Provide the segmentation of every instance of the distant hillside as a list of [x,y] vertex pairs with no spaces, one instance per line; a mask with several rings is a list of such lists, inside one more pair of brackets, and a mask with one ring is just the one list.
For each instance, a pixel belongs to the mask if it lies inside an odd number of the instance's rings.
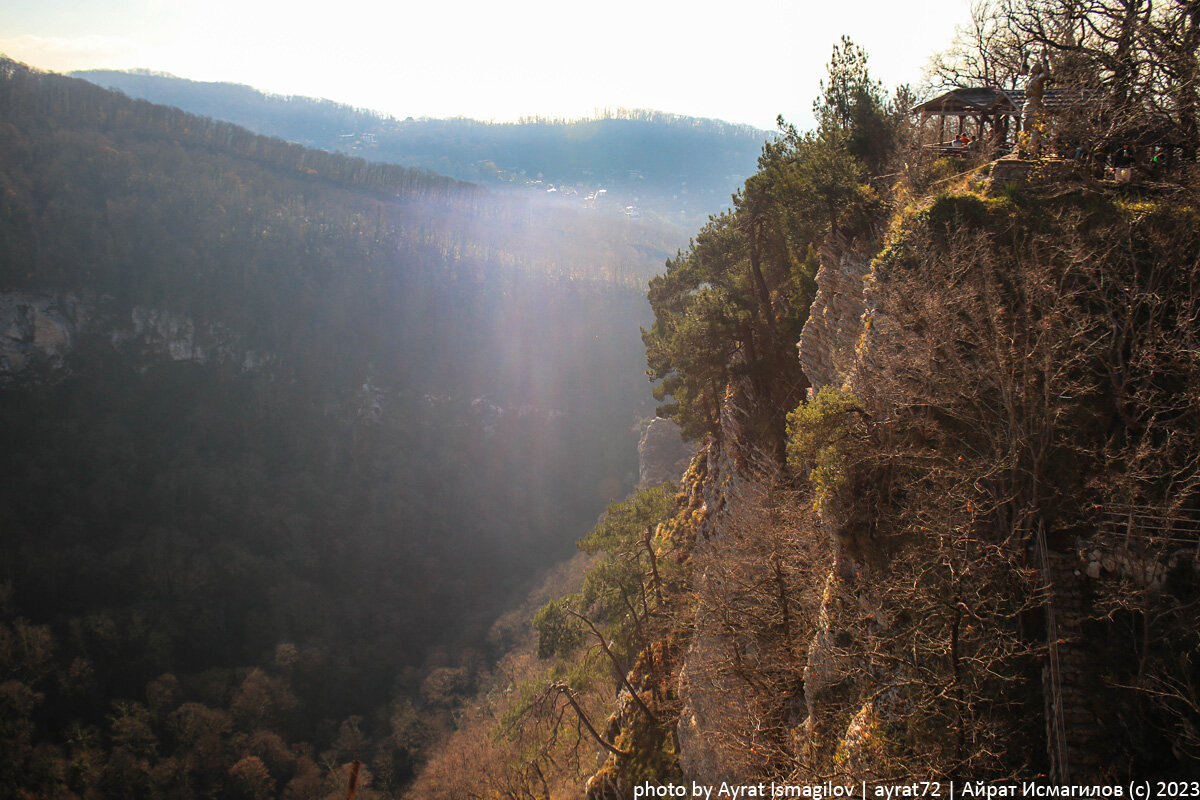
[[575,121],[537,119],[504,125],[464,119],[397,119],[325,100],[269,95],[243,85],[192,81],[157,72],[94,70],[72,73],[77,77],[144,99],[242,125],[253,131],[328,150],[352,153],[373,160],[425,168],[460,179],[511,185],[554,195],[567,204],[652,214],[691,227],[727,206],[731,195],[753,171],[768,133],[748,126],[646,111],[620,111],[598,119]]
[[[547,567],[573,552],[572,542],[637,476],[633,421],[649,410],[638,325],[649,323],[642,285],[670,247],[663,227],[548,204],[418,170],[312,149],[0,59],[0,756],[0,796],[327,798],[338,778],[325,764],[368,762],[375,790],[397,797],[421,751],[451,720],[439,716],[442,693],[470,688],[490,621]],[[438,682],[435,667],[451,671],[456,682]]]

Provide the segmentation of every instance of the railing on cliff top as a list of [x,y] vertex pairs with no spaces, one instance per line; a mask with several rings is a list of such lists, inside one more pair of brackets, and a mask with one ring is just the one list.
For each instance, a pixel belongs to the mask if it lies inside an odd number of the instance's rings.
[[1161,507],[1141,505],[1113,505],[1104,508],[1099,533],[1107,539],[1122,539],[1125,545],[1175,547],[1194,546],[1196,558],[1200,558],[1200,509],[1192,508],[1165,509]]

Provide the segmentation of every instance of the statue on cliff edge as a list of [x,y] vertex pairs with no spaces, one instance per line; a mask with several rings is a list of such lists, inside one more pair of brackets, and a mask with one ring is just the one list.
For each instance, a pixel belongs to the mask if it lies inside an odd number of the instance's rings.
[[1043,101],[1046,84],[1050,78],[1048,67],[1044,61],[1038,61],[1030,70],[1025,93],[1025,100],[1022,110],[1022,129],[1028,133],[1028,146],[1031,157],[1036,157],[1040,149],[1042,130],[1045,117],[1045,109]]

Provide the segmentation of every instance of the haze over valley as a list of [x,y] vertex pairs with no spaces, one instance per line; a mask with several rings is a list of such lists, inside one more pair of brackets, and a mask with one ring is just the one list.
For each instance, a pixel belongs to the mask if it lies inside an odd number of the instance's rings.
[[[492,190],[439,175],[310,149],[5,61],[3,67],[2,347],[4,565],[6,632],[45,639],[19,668],[60,710],[43,718],[49,727],[102,724],[114,698],[143,698],[146,685],[167,680],[182,699],[221,708],[246,680],[268,681],[278,695],[253,723],[328,750],[343,727],[376,739],[389,731],[391,702],[411,703],[433,667],[475,671],[489,651],[488,628],[545,570],[564,558],[608,502],[628,491],[637,477],[636,421],[650,412],[638,327],[649,323],[642,284],[678,246],[678,232],[661,224]],[[396,745],[390,781],[400,786],[410,773],[414,745]],[[288,652],[287,681],[279,670],[280,647]]]

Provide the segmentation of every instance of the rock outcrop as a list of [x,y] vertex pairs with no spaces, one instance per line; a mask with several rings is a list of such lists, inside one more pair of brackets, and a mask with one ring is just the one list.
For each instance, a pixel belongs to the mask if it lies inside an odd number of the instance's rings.
[[90,309],[73,295],[52,296],[16,292],[0,294],[0,379],[19,373],[36,363],[44,363],[51,368],[61,367],[64,356],[74,347],[77,332],[89,322]]
[[[779,484],[779,462],[751,444],[747,429],[756,402],[750,380],[733,379],[722,404],[721,436],[708,438],[683,481],[689,509],[693,509],[695,540],[691,555],[693,590],[696,600],[690,640],[682,660],[678,684],[681,708],[677,729],[680,768],[687,780],[713,786],[754,778],[762,757],[753,721],[761,712],[774,717],[779,709],[762,710],[762,690],[748,683],[735,662],[742,657],[753,663],[788,663],[792,658],[791,643],[771,622],[764,627],[740,616],[759,601],[764,571],[774,569],[777,576],[805,560],[805,542],[775,515],[780,499],[772,493]],[[788,671],[771,703],[783,701],[784,725],[798,729],[807,713],[798,671]]]
[[856,248],[843,246],[835,250],[829,248],[823,254],[816,280],[818,288],[798,345],[800,363],[814,393],[826,385],[841,386],[854,370],[857,347],[863,331],[864,297],[864,281],[870,269],[870,255]]
[[260,369],[272,361],[270,353],[248,348],[239,334],[217,322],[201,324],[187,316],[160,309],[136,307],[123,314],[112,311],[106,298],[85,299],[72,294],[55,295],[16,292],[0,294],[0,382],[9,381],[38,364],[53,371],[63,368],[66,359],[84,336],[97,335],[107,340],[115,350],[136,357],[141,368],[163,361],[188,361],[198,363],[235,363],[247,371]]
[[[1189,250],[1163,254],[1159,271],[1136,273],[1120,256],[1076,274],[1076,261],[1058,262],[1080,208],[1108,208],[1114,220],[1130,220],[1129,207],[1086,192],[1042,195],[1023,207],[1009,197],[980,194],[978,183],[901,210],[884,249],[844,242],[823,252],[811,314],[797,348],[811,389],[844,388],[853,393],[820,400],[795,416],[794,463],[810,477],[779,474],[783,467],[751,444],[764,428],[747,422],[784,411],[753,396],[752,382],[736,369],[720,405],[719,425],[695,459],[683,482],[691,571],[683,653],[678,670],[677,757],[685,782],[746,784],[769,774],[851,775],[870,782],[928,770],[930,774],[1029,775],[1065,785],[1108,781],[1141,768],[1115,763],[1112,753],[1142,764],[1159,757],[1126,732],[1137,718],[1179,765],[1196,763],[1178,744],[1179,709],[1195,707],[1179,695],[1138,693],[1146,681],[1186,680],[1196,627],[1194,615],[1163,620],[1157,634],[1128,643],[1129,632],[1149,631],[1145,610],[1174,590],[1194,609],[1198,523],[1186,518],[1196,490],[1145,507],[1163,549],[1153,555],[1135,538],[1134,506],[1116,504],[1136,481],[1141,492],[1159,491],[1157,468],[1185,451],[1164,449],[1142,477],[1101,485],[1086,462],[1125,407],[1090,382],[1098,366],[1133,370],[1133,360],[1109,362],[1103,352],[1071,362],[1082,332],[1105,329],[1107,308],[1123,309],[1138,289],[1145,307],[1160,311],[1158,281],[1195,253],[1193,218],[1168,215],[1126,239],[1105,229],[1067,254],[1113,252],[1110,242],[1189,241]],[[1147,360],[1135,368],[1195,385],[1193,364],[1165,367],[1157,328],[1134,346]],[[1115,542],[1096,535],[1095,498],[1105,498],[1108,515],[1130,508]],[[1174,389],[1138,398],[1147,409],[1181,408]],[[1011,245],[1013,229],[1035,233],[1046,250]],[[1046,386],[1090,387],[1043,406]],[[811,457],[801,446],[806,435],[828,444]],[[1082,275],[1109,293],[1078,293]],[[1141,448],[1116,464],[1142,463]],[[1147,668],[1152,647],[1163,662]]]

